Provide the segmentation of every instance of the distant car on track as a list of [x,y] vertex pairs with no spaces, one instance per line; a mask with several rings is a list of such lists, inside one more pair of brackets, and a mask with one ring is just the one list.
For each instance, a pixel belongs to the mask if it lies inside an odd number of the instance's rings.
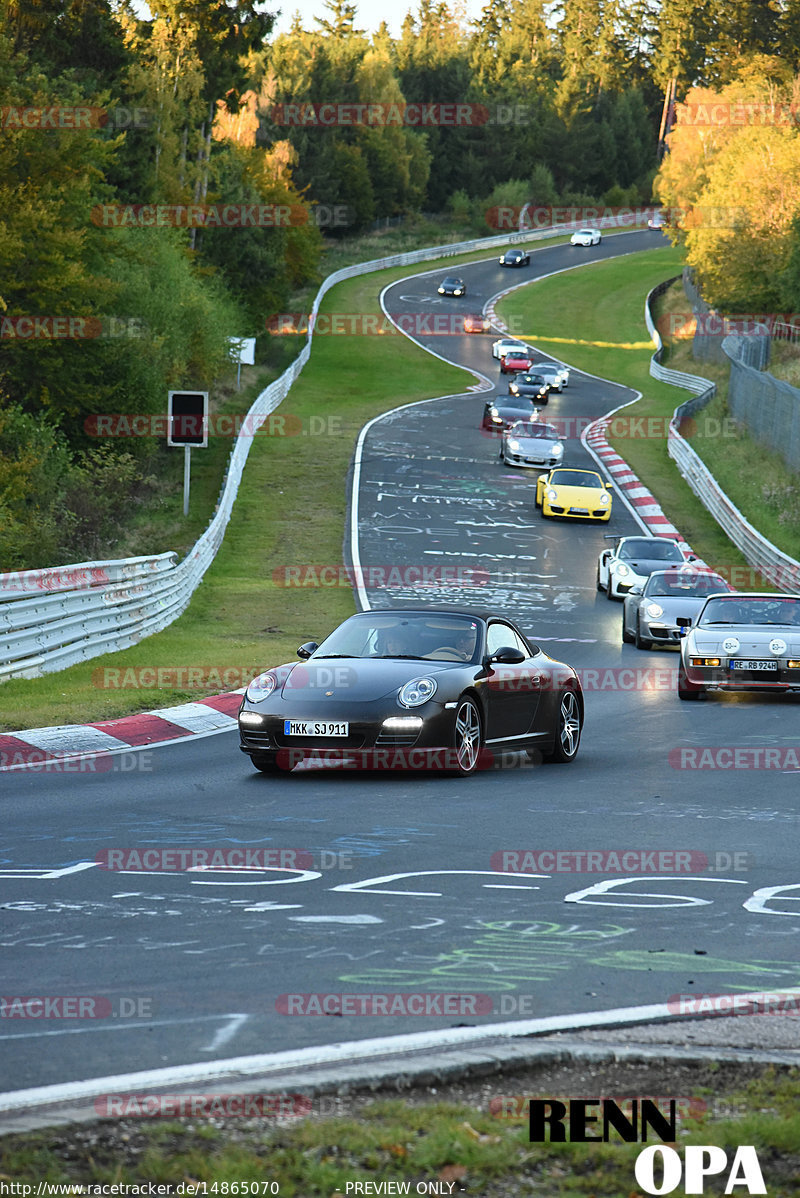
[[694,700],[705,697],[709,690],[800,692],[800,596],[781,593],[735,592],[709,596],[695,620],[688,618],[678,619],[683,631],[677,689],[680,700]]
[[505,465],[523,467],[551,467],[559,465],[563,462],[564,452],[563,440],[555,427],[542,421],[529,420],[516,422],[504,431],[500,452],[500,457]]
[[491,331],[491,325],[488,317],[481,314],[471,314],[463,316],[464,333],[483,333]]
[[616,542],[615,546],[603,549],[598,558],[596,583],[598,590],[605,590],[609,599],[619,599],[637,585],[642,587],[652,572],[666,568],[671,563],[684,564],[688,561],[696,561],[696,555],[682,551],[677,541],[662,537],[648,537],[640,535],[618,538],[608,537]]
[[433,769],[466,777],[493,763],[495,752],[510,750],[526,751],[531,759],[568,763],[577,756],[583,720],[583,694],[575,669],[548,656],[510,621],[496,613],[427,608],[360,612],[346,620],[319,644],[310,641],[297,651],[303,661],[264,671],[249,684],[239,712],[240,747],[262,773],[275,774],[310,758],[363,768]]
[[587,228],[576,231],[571,237],[570,244],[574,246],[590,247],[601,243],[601,232],[596,229]]
[[695,618],[710,594],[733,590],[722,577],[712,571],[686,564],[652,572],[644,585],[636,585],[624,596],[622,620],[622,642],[636,645],[636,649],[649,649],[656,645],[680,645],[679,618]]
[[569,468],[556,468],[538,477],[535,503],[542,508],[542,514],[547,517],[554,516],[608,521],[611,513],[612,497],[609,484],[605,483],[599,474],[593,471]]
[[538,409],[531,400],[524,397],[513,397],[509,396],[487,400],[484,409],[481,426],[483,430],[499,434],[516,422],[534,419]]
[[499,264],[503,266],[517,267],[530,265],[530,255],[519,249],[509,249],[499,258]]
[[495,341],[492,346],[492,356],[496,359],[501,359],[510,350],[525,350],[527,347],[516,338],[504,337]]
[[538,404],[547,405],[551,388],[544,375],[537,372],[525,372],[515,376],[508,384],[508,395],[529,398]]
[[532,367],[532,359],[529,351],[523,348],[519,350],[515,349],[508,350],[506,354],[500,359],[500,370],[502,374],[515,373],[517,372],[522,373],[529,372]]
[[438,288],[438,294],[459,297],[466,294],[466,286],[463,280],[457,277],[451,276],[447,276],[441,283]]
[[569,380],[569,369],[558,364],[544,361],[535,363],[533,368],[536,373],[543,375],[545,379],[549,384],[552,390],[560,393],[568,384]]

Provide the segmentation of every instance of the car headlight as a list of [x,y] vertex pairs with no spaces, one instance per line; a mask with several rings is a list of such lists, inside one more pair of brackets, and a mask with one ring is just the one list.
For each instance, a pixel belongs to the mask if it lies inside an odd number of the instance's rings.
[[440,294],[444,294],[444,288],[440,286],[438,289],[438,293]]
[[454,295],[459,297],[462,293],[462,289],[459,288],[454,290]]
[[398,701],[403,707],[412,708],[421,706],[432,698],[437,689],[437,682],[431,677],[421,677],[406,683],[400,690],[398,694]]
[[[611,498],[607,492],[604,492],[600,499],[600,504],[606,506],[611,502]],[[626,570],[627,573],[627,568],[622,567]]]
[[249,683],[246,692],[246,698],[252,702],[259,702],[266,698],[274,691],[277,684],[277,680],[274,674],[270,672],[266,672],[259,675]]
[[555,502],[558,498],[558,493],[554,488],[550,488],[547,492],[547,497],[550,502]]
[[552,447],[552,456],[562,456],[564,451],[564,446],[560,442]]
[[661,617],[663,614],[663,608],[656,603],[650,603],[645,607],[646,614],[650,619]]
[[510,439],[507,443],[509,448],[515,452],[519,451],[520,446],[518,441],[514,439]]
[[495,418],[499,415],[498,411],[495,406],[491,406],[488,410],[489,415]]
[[630,572],[629,568],[623,563],[616,564],[616,566],[614,571],[618,577],[623,578],[627,576]]

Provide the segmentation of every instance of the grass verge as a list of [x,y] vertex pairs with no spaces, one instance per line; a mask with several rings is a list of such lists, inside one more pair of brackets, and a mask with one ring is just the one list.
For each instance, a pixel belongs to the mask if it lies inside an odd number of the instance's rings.
[[[489,1091],[504,1086],[503,1095],[551,1094],[546,1076],[532,1089],[507,1076],[497,1077],[477,1095],[475,1084],[406,1092],[403,1098],[328,1097],[324,1109],[343,1112],[332,1117],[283,1120],[236,1119],[126,1120],[6,1137],[0,1142],[3,1174],[19,1183],[134,1184],[148,1182],[166,1187],[161,1193],[206,1194],[278,1193],[284,1198],[373,1193],[481,1194],[481,1198],[509,1198],[532,1194],[551,1198],[638,1198],[646,1192],[635,1180],[635,1161],[645,1145],[622,1143],[612,1131],[610,1143],[530,1143],[524,1099],[489,1098]],[[727,1153],[728,1169],[707,1184],[706,1193],[722,1193],[738,1145],[754,1145],[770,1198],[794,1197],[800,1168],[800,1124],[797,1071],[759,1067],[746,1083],[734,1081],[734,1070],[695,1069],[702,1077],[690,1086],[693,1102],[679,1101],[677,1150],[689,1145],[716,1145]],[[677,1080],[675,1067],[663,1062],[658,1093],[687,1095],[685,1076]],[[608,1093],[596,1077],[587,1090],[579,1079],[558,1087],[559,1094]],[[643,1093],[634,1083],[611,1093]]]
[[[666,431],[674,410],[690,393],[651,378],[648,370],[653,347],[648,343],[643,310],[646,295],[656,284],[682,270],[682,260],[678,250],[668,247],[599,263],[586,270],[565,273],[510,295],[497,308],[504,320],[516,319],[542,349],[579,368],[642,392],[642,398],[623,413],[637,420],[612,422],[608,440],[646,484],[669,519],[704,560],[727,575],[743,577],[749,569],[743,557],[695,496],[667,452]],[[727,453],[727,440],[710,436],[699,451],[727,490],[721,477],[705,454],[712,443],[721,457]],[[671,367],[705,375],[706,371],[693,363],[670,362]],[[563,330],[578,327],[580,337],[564,338]],[[609,389],[609,408],[618,393]],[[710,418],[717,413],[710,408],[705,410]],[[718,427],[709,421],[707,429]]]

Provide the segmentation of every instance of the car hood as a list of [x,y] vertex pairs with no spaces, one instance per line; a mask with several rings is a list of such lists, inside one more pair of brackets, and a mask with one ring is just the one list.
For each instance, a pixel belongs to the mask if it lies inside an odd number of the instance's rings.
[[657,596],[640,596],[639,601],[644,608],[649,603],[657,603],[663,610],[663,616],[657,619],[674,623],[680,617],[694,617],[699,611],[705,602],[705,596],[699,597],[685,597]]
[[557,492],[560,503],[566,506],[587,507],[597,503],[599,496],[605,493],[602,487],[590,487],[560,484],[547,484],[548,488],[552,485]]
[[520,447],[520,452],[527,454],[539,453],[548,455],[552,454],[554,447],[561,442],[547,438],[520,437],[512,435],[509,431],[506,437],[507,441],[513,440],[517,441]]
[[640,557],[632,560],[626,559],[624,561],[614,562],[612,568],[623,564],[640,576],[648,576],[655,571],[662,570],[667,566],[673,565],[678,566],[686,563],[682,558],[680,563],[677,560],[672,563],[666,562],[662,559],[654,560]]
[[423,676],[439,678],[454,669],[463,668],[465,663],[436,662],[425,660],[338,658],[321,658],[282,667],[278,671],[282,685],[274,692],[293,702],[305,701],[333,705],[348,701],[367,702],[391,695],[407,682]]
[[[695,649],[701,654],[710,653],[728,656],[723,647],[723,642],[729,638],[737,638],[740,647],[731,651],[738,657],[776,658],[785,657],[800,658],[800,631],[794,626],[771,625],[767,626],[737,625],[721,625],[717,628],[700,628],[692,630],[691,638]],[[780,641],[787,647],[775,653],[771,652],[770,645],[772,641]]]

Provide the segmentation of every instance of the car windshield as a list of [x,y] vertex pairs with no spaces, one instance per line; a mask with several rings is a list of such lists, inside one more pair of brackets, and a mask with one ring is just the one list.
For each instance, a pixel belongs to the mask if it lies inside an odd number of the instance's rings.
[[448,277],[443,280],[443,286],[461,286],[461,280],[457,278]]
[[481,649],[480,624],[473,618],[443,613],[364,613],[351,617],[325,639],[312,655],[313,659],[344,656],[352,658],[390,658],[470,662],[477,659]]
[[686,598],[701,597],[727,590],[727,585],[721,577],[713,574],[676,571],[665,574],[651,575],[643,593],[649,597],[656,596],[667,597],[672,596]]
[[767,596],[742,599],[732,596],[710,600],[704,609],[700,622],[703,626],[727,624],[800,626],[800,599]]
[[544,378],[540,375],[524,373],[517,381],[517,385],[528,385],[540,387],[544,384]]
[[673,542],[651,538],[646,539],[642,538],[634,541],[627,541],[619,547],[618,556],[620,560],[632,560],[638,558],[644,558],[648,560],[669,561],[685,561],[683,555],[679,547]]
[[603,484],[599,476],[594,472],[564,469],[559,469],[552,472],[550,478],[550,484],[557,486],[572,486],[585,487],[597,489],[602,488]]
[[525,438],[543,438],[556,440],[558,436],[557,432],[554,427],[545,423],[518,421],[510,428],[510,435]]
[[518,359],[525,358],[527,359],[528,357],[527,351],[518,349],[514,349],[507,352],[507,357]]

